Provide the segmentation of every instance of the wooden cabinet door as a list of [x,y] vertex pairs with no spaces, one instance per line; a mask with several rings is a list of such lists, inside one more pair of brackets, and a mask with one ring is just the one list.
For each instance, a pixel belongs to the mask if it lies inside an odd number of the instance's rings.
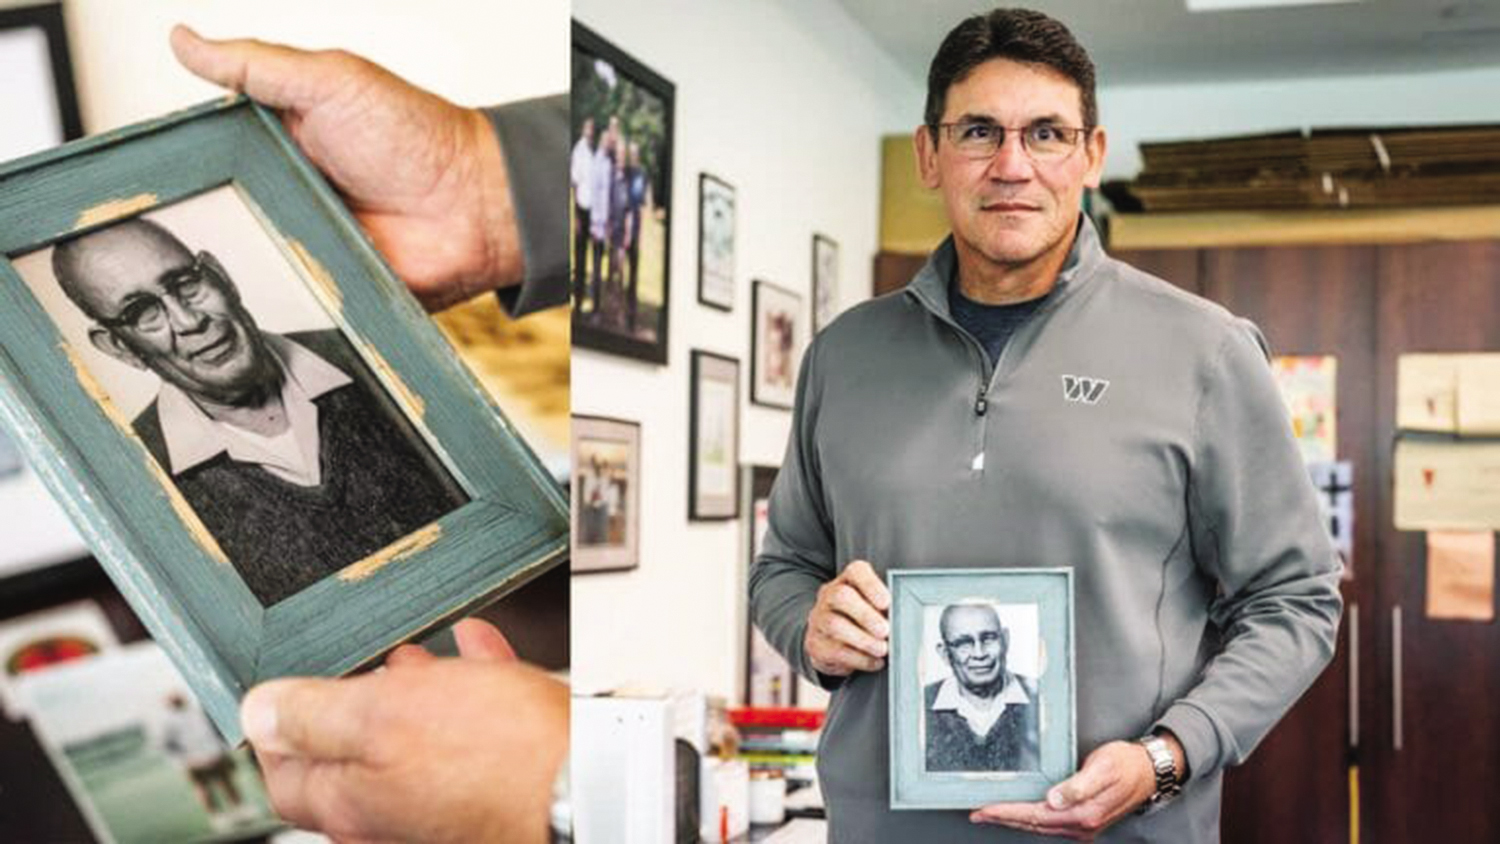
[[[1323,246],[1223,249],[1204,252],[1202,295],[1257,323],[1275,355],[1334,355],[1337,359],[1337,457],[1353,463],[1355,504],[1352,578],[1342,585],[1347,608],[1334,661],[1241,767],[1227,771],[1221,828],[1224,842],[1304,842],[1320,844],[1349,841],[1350,809],[1348,768],[1353,721],[1366,725],[1374,714],[1365,694],[1358,697],[1365,710],[1351,714],[1350,676],[1356,656],[1351,650],[1350,623],[1357,612],[1367,624],[1374,597],[1376,562],[1375,503],[1380,494],[1374,446],[1376,251],[1373,247]],[[1364,640],[1359,657],[1368,665],[1370,646]],[[1371,678],[1364,676],[1361,684],[1373,689]]]
[[[1382,567],[1379,582],[1384,607],[1377,641],[1380,717],[1368,739],[1375,749],[1370,812],[1373,821],[1363,841],[1384,844],[1411,842],[1500,842],[1500,628],[1500,624],[1425,618],[1425,534],[1394,530],[1392,504],[1397,358],[1401,353],[1500,351],[1500,242],[1470,242],[1381,247],[1380,260],[1377,434],[1381,497],[1378,525]],[[1391,615],[1397,608],[1402,616],[1398,635]],[[1394,671],[1399,650],[1400,676]]]

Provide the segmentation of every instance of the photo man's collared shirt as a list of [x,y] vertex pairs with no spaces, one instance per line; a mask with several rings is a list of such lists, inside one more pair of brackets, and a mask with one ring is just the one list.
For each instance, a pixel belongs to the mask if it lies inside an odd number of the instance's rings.
[[1000,693],[986,704],[981,704],[962,694],[958,681],[951,676],[941,681],[936,697],[930,708],[934,712],[953,711],[964,719],[976,736],[986,736],[1004,713],[1008,705],[1028,705],[1030,700],[1014,674],[1007,674],[1007,680]]
[[266,437],[209,417],[182,389],[163,381],[157,404],[172,475],[177,476],[224,453],[237,462],[256,464],[272,475],[299,486],[312,487],[322,483],[319,443],[318,409],[313,400],[353,382],[347,374],[304,347],[277,334],[262,335],[284,374],[281,396],[289,425],[282,435]]

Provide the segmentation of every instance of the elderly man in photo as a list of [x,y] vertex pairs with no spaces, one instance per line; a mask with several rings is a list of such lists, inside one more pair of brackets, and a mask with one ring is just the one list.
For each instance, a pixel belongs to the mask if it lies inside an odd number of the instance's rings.
[[1039,769],[1037,688],[1034,680],[1008,671],[1009,633],[992,606],[983,604],[957,604],[944,607],[939,624],[941,641],[935,648],[952,670],[952,676],[928,685],[923,693],[927,711],[925,740],[927,771],[1033,771]]
[[[1242,761],[1331,660],[1340,613],[1339,569],[1267,361],[1266,343],[1253,324],[1106,255],[1092,222],[1080,212],[1084,188],[1099,185],[1107,142],[1097,114],[1093,63],[1065,26],[1040,12],[1003,8],[965,20],[948,34],[931,63],[924,120],[913,137],[922,180],[940,194],[952,233],[905,289],[854,307],[817,335],[804,357],[787,454],[772,495],[766,545],[751,574],[751,612],[768,639],[802,673],[835,693],[817,765],[834,843],[1032,841],[1034,835],[1158,842],[1217,842],[1223,770]],[[1051,788],[1044,801],[975,807],[973,813],[890,811],[887,658],[890,596],[880,574],[895,567],[1023,567],[1072,566],[1075,578],[1078,773]]]
[[51,254],[54,274],[68,297],[93,321],[89,338],[101,352],[162,379],[158,397],[134,420],[135,431],[175,482],[262,605],[271,605],[446,514],[467,500],[335,330],[279,335],[260,330],[229,274],[211,252],[194,252],[158,223],[136,218],[60,243]]

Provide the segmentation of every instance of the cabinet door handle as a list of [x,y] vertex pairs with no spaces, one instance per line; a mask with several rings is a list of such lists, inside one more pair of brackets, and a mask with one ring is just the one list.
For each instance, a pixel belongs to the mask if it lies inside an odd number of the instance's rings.
[[1359,715],[1360,661],[1360,643],[1359,608],[1357,604],[1351,604],[1349,616],[1349,649],[1351,657],[1350,668],[1348,675],[1349,745],[1351,749],[1357,749],[1359,745],[1360,726]]
[[1392,610],[1392,635],[1393,639],[1392,660],[1392,672],[1393,676],[1392,687],[1392,707],[1393,749],[1399,752],[1403,747],[1403,697],[1402,658],[1402,611],[1400,606],[1394,606]]

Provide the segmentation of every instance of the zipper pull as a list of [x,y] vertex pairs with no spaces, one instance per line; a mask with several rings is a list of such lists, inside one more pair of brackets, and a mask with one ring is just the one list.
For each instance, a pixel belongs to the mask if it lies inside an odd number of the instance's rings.
[[976,415],[981,417],[986,414],[988,402],[983,390],[981,390],[977,396],[974,408]]

